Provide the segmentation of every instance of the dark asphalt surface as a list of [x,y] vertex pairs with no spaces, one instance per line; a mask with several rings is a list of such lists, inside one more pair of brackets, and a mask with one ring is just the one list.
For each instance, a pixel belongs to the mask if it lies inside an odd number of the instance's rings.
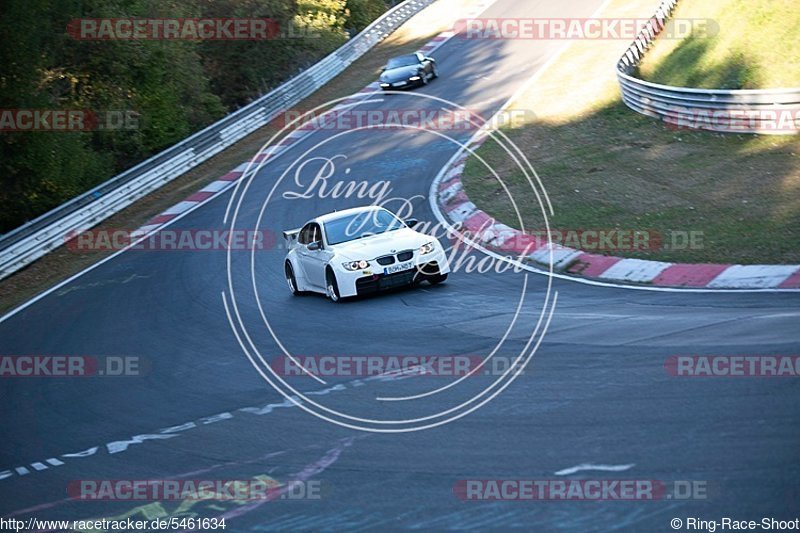
[[[798,512],[797,463],[800,440],[800,390],[794,378],[675,378],[663,368],[669,355],[797,355],[800,302],[794,294],[702,294],[634,291],[553,280],[551,298],[557,294],[557,305],[546,335],[526,372],[488,404],[460,419],[433,429],[392,435],[357,431],[328,423],[290,404],[261,378],[244,354],[228,322],[222,296],[231,301],[224,251],[172,252],[129,251],[110,260],[0,323],[0,345],[3,354],[68,354],[141,357],[151,367],[145,376],[123,378],[7,379],[0,381],[4,406],[0,427],[0,513],[4,516],[73,519],[122,516],[226,516],[229,531],[376,529],[530,529],[546,531],[670,530],[670,518],[794,518]],[[486,355],[506,333],[522,294],[525,303],[497,354],[514,358],[523,350],[543,307],[548,278],[517,273],[454,273],[445,285],[396,292],[336,305],[319,296],[291,297],[282,278],[283,249],[257,252],[252,273],[260,294],[253,294],[249,252],[232,252],[231,269],[235,299],[254,346],[269,360],[281,353],[264,326],[257,301],[280,343],[293,354],[318,355]],[[275,185],[282,172],[306,158],[346,155],[334,179],[390,180],[393,197],[413,199],[414,217],[435,222],[426,200],[431,181],[458,146],[434,134],[407,130],[316,132],[260,171],[242,200],[236,227],[254,228],[267,195],[276,187],[258,228],[275,232],[296,227],[318,214],[366,203],[358,198],[285,200],[283,192],[300,190],[291,175]],[[364,109],[437,108],[438,103],[415,96],[418,92],[442,98],[489,115],[558,50],[559,42],[482,41],[453,38],[435,53],[442,77],[415,93],[376,96]],[[708,499],[586,502],[464,502],[454,496],[453,485],[463,479],[554,479],[557,471],[585,463],[634,466],[623,472],[583,471],[562,479],[702,480],[710,486]],[[66,485],[79,479],[249,479],[261,474],[280,480],[319,480],[323,496],[316,500],[257,502],[90,502],[69,500]],[[488,384],[485,375],[426,399],[398,402],[375,401],[377,396],[408,396],[448,384],[449,378],[362,379],[336,378],[323,385],[305,376],[288,380],[300,391],[316,391],[315,401],[356,416],[388,420],[427,416],[469,398]],[[499,0],[484,17],[589,17],[600,4],[598,0],[557,3]],[[170,229],[221,229],[230,192],[179,219]],[[458,132],[454,137],[465,141],[471,132]]]

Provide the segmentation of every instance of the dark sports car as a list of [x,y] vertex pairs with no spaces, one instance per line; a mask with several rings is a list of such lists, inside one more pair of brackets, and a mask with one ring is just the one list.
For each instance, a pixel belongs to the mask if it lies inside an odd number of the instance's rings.
[[390,59],[387,64],[382,70],[380,78],[380,85],[383,90],[398,89],[406,88],[412,86],[426,85],[430,79],[438,78],[438,73],[435,60],[426,56],[420,52],[401,56]]

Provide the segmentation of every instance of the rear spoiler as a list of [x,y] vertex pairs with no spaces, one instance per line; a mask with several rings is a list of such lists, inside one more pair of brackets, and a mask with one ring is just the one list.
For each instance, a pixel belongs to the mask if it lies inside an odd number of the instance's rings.
[[290,249],[296,244],[299,232],[300,232],[301,228],[294,229],[283,231],[283,236],[286,242],[287,249]]

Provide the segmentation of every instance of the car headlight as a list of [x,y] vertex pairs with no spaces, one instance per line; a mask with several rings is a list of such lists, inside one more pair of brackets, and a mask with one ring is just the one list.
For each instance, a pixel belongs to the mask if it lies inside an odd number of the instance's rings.
[[434,251],[435,247],[435,245],[433,241],[431,241],[421,246],[418,250],[419,254],[422,255],[428,254]]
[[381,82],[380,85],[382,87],[389,87],[390,85],[390,83],[385,82]]
[[416,75],[409,78],[410,81],[417,81],[421,79],[419,75]]
[[349,271],[353,271],[365,269],[369,267],[369,262],[365,260],[358,261],[352,261],[343,263],[344,268]]

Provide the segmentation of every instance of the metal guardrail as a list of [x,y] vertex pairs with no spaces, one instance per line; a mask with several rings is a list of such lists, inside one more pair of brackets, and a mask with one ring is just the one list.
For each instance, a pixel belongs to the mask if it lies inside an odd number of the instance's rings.
[[93,226],[210,158],[266,124],[281,112],[304,99],[329,81],[414,15],[437,0],[405,0],[382,15],[361,32],[339,48],[312,66],[267,94],[165,150],[54,209],[0,237],[0,280],[65,243],[65,236],[73,231],[86,229]]
[[636,69],[654,40],[666,26],[667,21],[679,0],[664,0],[655,13],[617,63],[617,75],[624,103],[636,112],[658,119],[678,128],[687,129],[699,129],[722,132],[774,134],[797,134],[800,130],[800,88],[752,90],[703,89],[670,86],[644,81],[635,76]]

